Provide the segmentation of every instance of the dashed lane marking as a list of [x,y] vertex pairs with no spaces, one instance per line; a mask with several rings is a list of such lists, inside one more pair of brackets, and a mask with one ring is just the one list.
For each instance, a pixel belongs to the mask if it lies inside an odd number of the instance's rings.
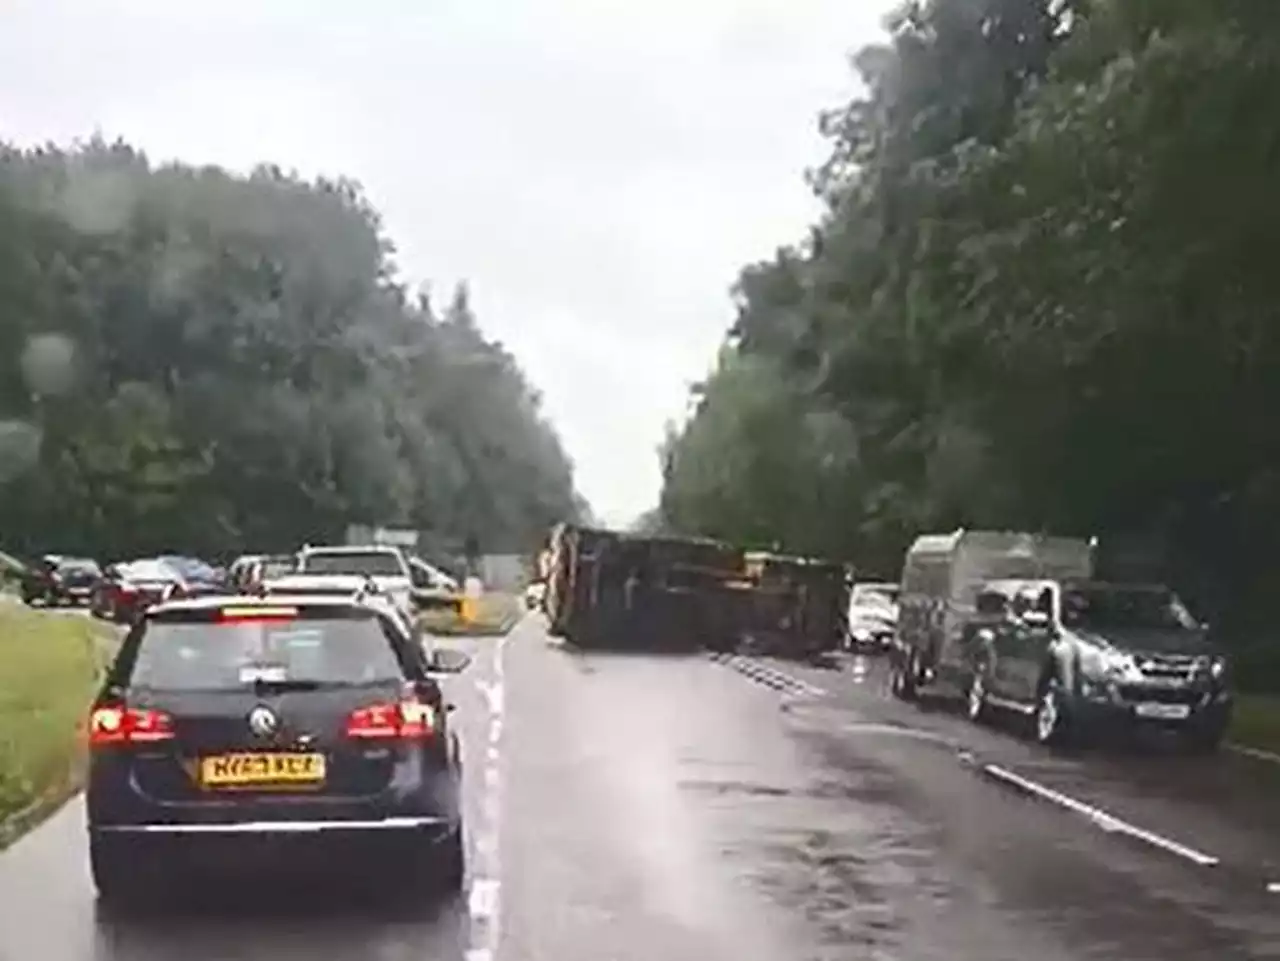
[[1226,749],[1234,753],[1269,763],[1280,764],[1280,754],[1265,750],[1234,743],[1229,743],[1225,745]]
[[714,653],[710,655],[713,662],[729,667],[753,682],[780,692],[796,696],[823,697],[827,695],[827,691],[756,659],[735,654]]
[[1024,792],[1058,805],[1084,817],[1105,832],[1124,834],[1171,853],[1204,867],[1219,865],[1219,859],[1170,839],[1127,822],[1105,811],[1054,790],[997,765],[985,764],[979,769],[988,777],[1003,782]]
[[501,898],[500,824],[501,814],[501,746],[504,707],[503,660],[508,635],[500,639],[494,648],[493,681],[477,685],[484,695],[489,714],[485,759],[482,770],[481,825],[474,842],[475,867],[469,887],[467,902],[470,925],[470,948],[465,955],[466,961],[492,961],[496,954],[500,935],[499,929]]
[[478,919],[491,919],[496,913],[498,908],[500,885],[496,879],[480,879],[472,884],[468,899],[468,910],[472,917]]

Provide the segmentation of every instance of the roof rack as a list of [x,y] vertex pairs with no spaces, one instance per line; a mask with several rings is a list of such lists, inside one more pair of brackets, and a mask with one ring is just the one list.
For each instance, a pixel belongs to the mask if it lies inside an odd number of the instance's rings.
[[354,596],[356,600],[362,600],[367,597],[372,596],[382,596],[384,592],[373,575],[365,575],[364,583],[356,592]]

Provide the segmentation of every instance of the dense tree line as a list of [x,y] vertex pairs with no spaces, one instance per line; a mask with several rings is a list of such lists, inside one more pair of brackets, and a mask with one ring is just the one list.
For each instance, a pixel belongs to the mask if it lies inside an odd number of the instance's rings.
[[860,50],[853,59],[865,92],[821,119],[832,152],[810,178],[826,210],[807,238],[744,270],[735,290],[738,313],[713,376],[695,389],[695,414],[666,440],[662,515],[672,528],[847,557],[864,568],[893,576],[914,534],[964,525],[1099,534],[1105,542],[1144,546],[1168,561],[1165,575],[1238,634],[1274,621],[1268,597],[1280,583],[1280,356],[1280,270],[1280,115],[1270,105],[1280,85],[1280,5],[1270,0],[912,0],[891,16],[888,42]]
[[526,549],[553,523],[579,509],[569,460],[513,358],[479,330],[463,284],[443,311],[395,282],[391,245],[358,186],[345,180],[308,182],[267,165],[242,178],[214,167],[155,166],[128,145],[95,141],[68,149],[0,150],[0,544],[13,551],[60,550],[115,557],[174,548],[213,553],[291,548],[304,541],[339,537],[350,522],[421,528],[448,550],[473,536],[487,553]]

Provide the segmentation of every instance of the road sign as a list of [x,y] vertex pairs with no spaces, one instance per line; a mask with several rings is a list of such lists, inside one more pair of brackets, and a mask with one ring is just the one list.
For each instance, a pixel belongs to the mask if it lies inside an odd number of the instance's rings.
[[409,548],[416,548],[419,536],[417,531],[411,530],[380,528],[375,528],[373,532],[374,543]]

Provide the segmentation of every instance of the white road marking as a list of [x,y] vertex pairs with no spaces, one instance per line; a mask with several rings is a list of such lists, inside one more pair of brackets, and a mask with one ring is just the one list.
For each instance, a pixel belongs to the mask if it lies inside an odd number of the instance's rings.
[[1225,745],[1228,751],[1269,763],[1280,764],[1280,754],[1262,749],[1250,747],[1234,743],[1229,743]]
[[1280,893],[1280,882],[1271,882],[1267,884],[1266,889],[1268,893]]
[[478,879],[471,887],[468,900],[468,911],[473,919],[491,919],[497,912],[499,902],[500,884],[496,879]]
[[717,654],[711,654],[711,660],[729,667],[750,680],[785,694],[801,695],[813,697],[825,697],[828,693],[825,689],[818,687],[778,669],[766,663],[739,655]]
[[1127,822],[1100,809],[1068,796],[994,764],[985,764],[981,769],[986,775],[1009,784],[1081,815],[1107,833],[1122,833],[1205,867],[1215,866],[1219,863],[1219,859]]
[[477,685],[485,697],[489,713],[488,736],[482,777],[481,810],[483,824],[474,841],[474,852],[487,870],[473,876],[468,894],[468,911],[471,923],[471,947],[465,954],[466,961],[493,961],[499,941],[500,885],[501,743],[505,695],[503,680],[503,657],[509,634],[499,639],[494,649],[493,680],[489,685],[482,682]]
[[478,682],[477,686],[485,697],[491,716],[496,716],[501,712],[504,693],[501,681],[495,681],[491,683]]
[[862,684],[866,678],[868,671],[868,665],[865,657],[860,655],[855,657],[852,666],[852,671],[854,683]]
[[[870,722],[859,723],[853,722],[842,725],[842,730],[854,734],[885,734],[917,739],[944,744],[952,744],[951,738],[922,729],[907,727],[890,724]],[[961,755],[961,761],[966,762],[965,758]]]

